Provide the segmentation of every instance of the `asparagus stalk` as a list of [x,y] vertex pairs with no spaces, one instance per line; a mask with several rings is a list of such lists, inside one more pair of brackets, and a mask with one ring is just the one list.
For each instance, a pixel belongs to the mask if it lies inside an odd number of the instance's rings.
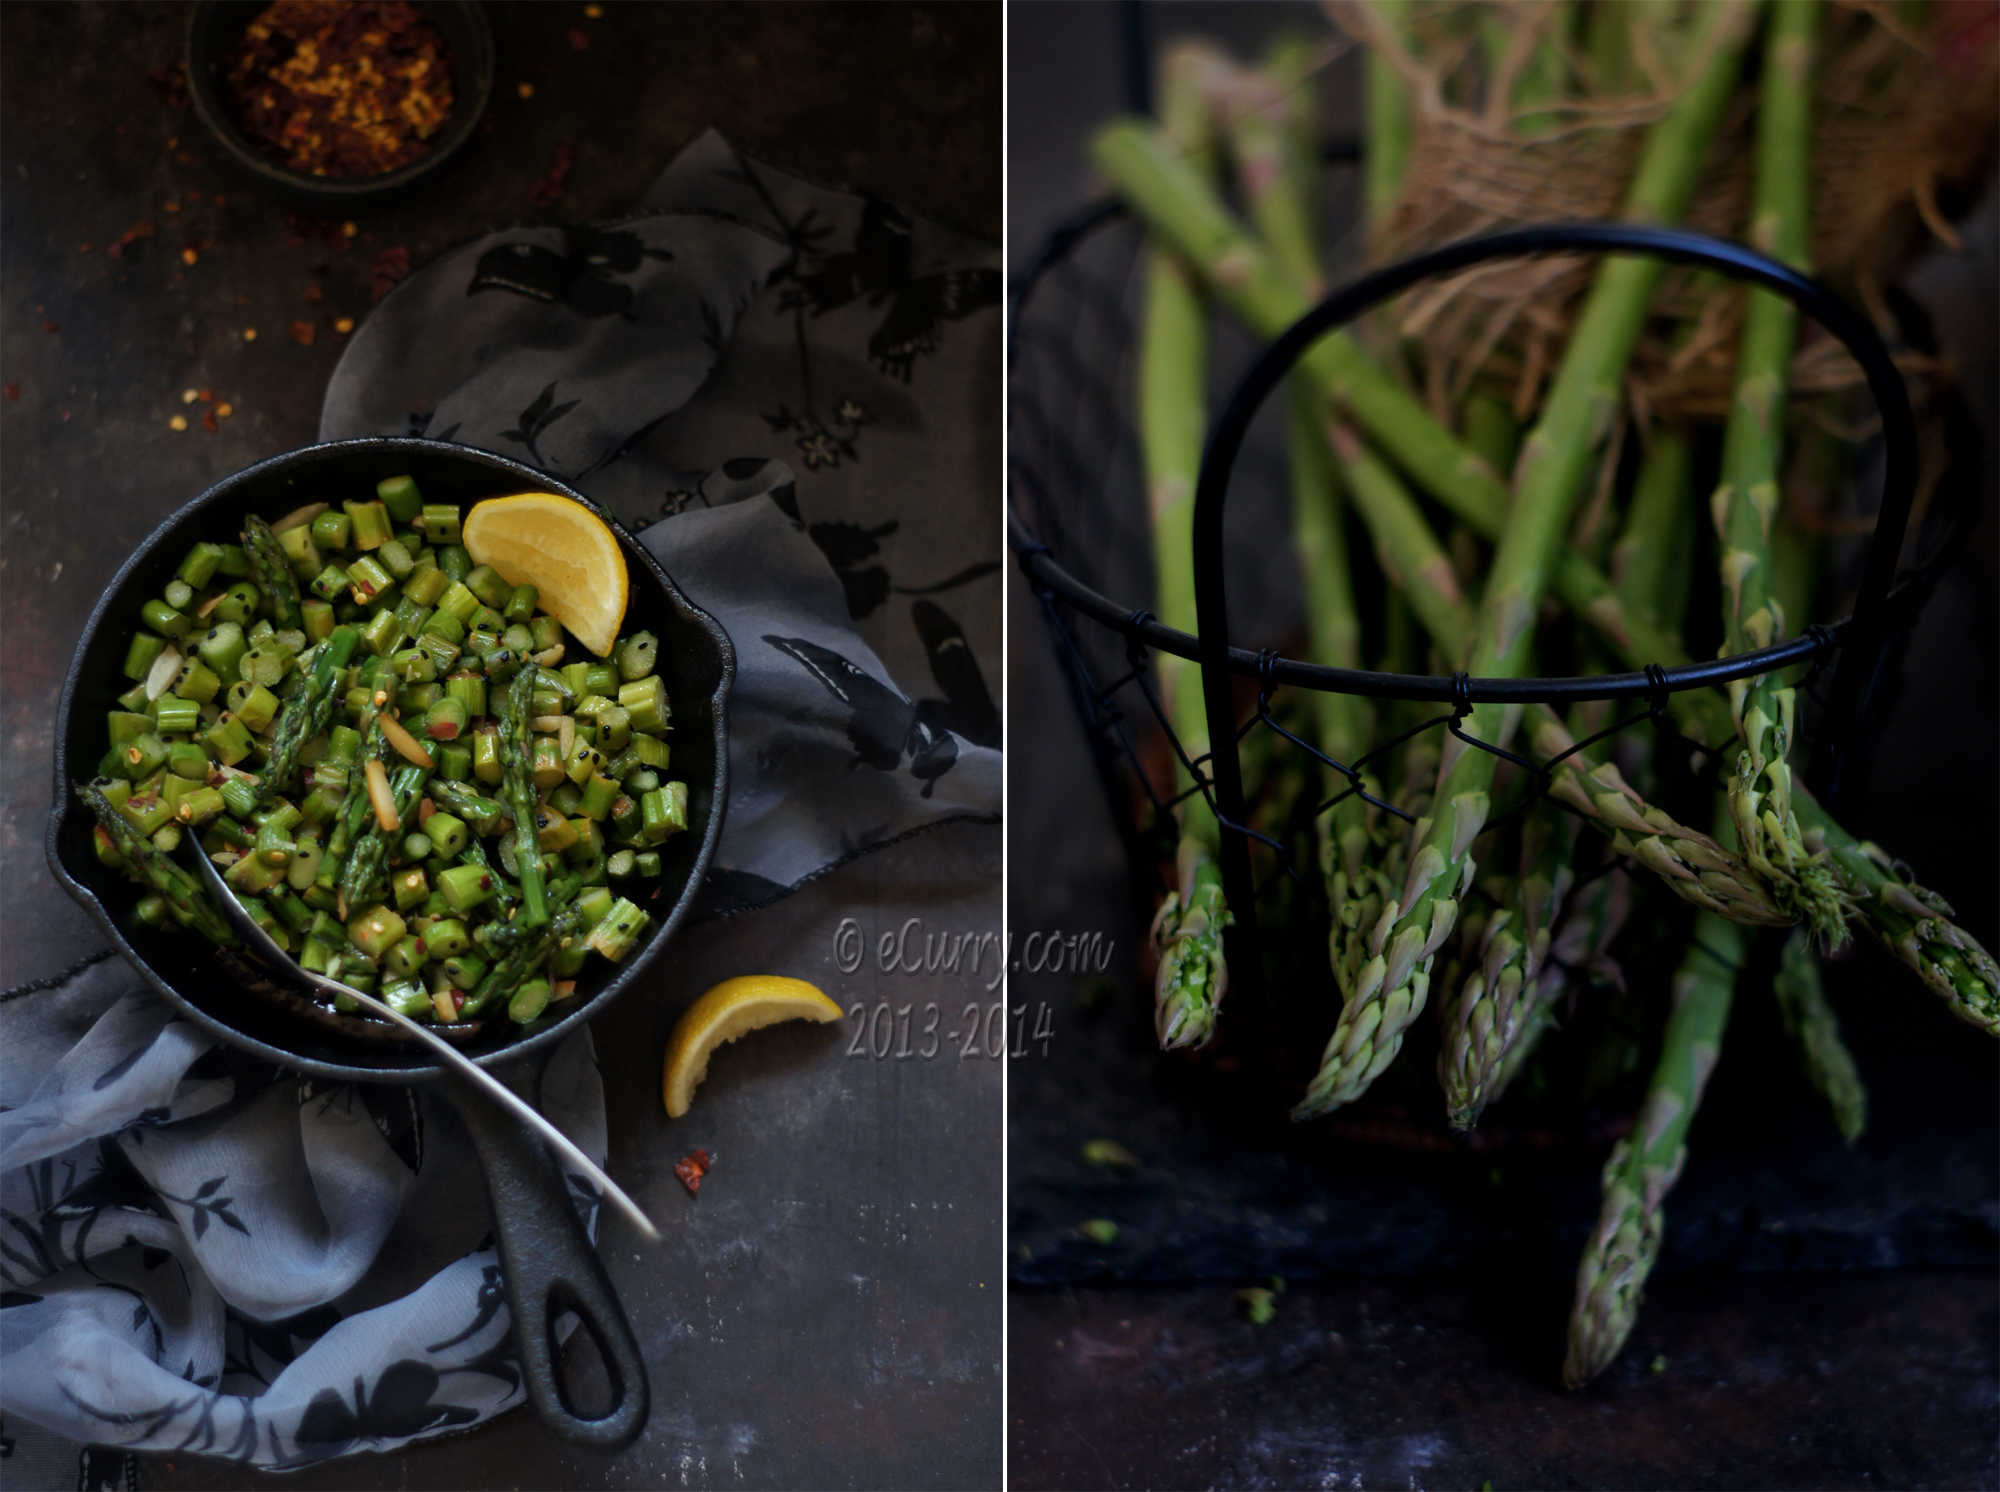
[[503,769],[503,792],[514,821],[514,842],[523,903],[520,917],[528,927],[538,926],[549,918],[536,821],[537,800],[531,773],[532,750],[528,724],[529,710],[536,684],[534,669],[521,669],[501,696],[497,741]]
[[244,548],[257,584],[271,603],[274,627],[281,629],[302,629],[303,623],[300,597],[286,558],[268,522],[260,516],[252,515],[246,519],[241,535]]
[[1549,794],[1610,833],[1614,848],[1656,873],[1675,894],[1700,909],[1749,925],[1789,926],[1796,920],[1770,897],[1763,881],[1735,851],[1648,803],[1628,785],[1616,765],[1607,762],[1594,765],[1571,753],[1576,743],[1564,724],[1544,706],[1533,706],[1533,750],[1545,759],[1564,758],[1554,769]]
[[1553,928],[1575,879],[1571,863],[1575,843],[1574,824],[1568,814],[1542,811],[1530,819],[1524,837],[1521,872],[1512,883],[1504,907],[1485,924],[1475,963],[1459,989],[1440,1003],[1444,1035],[1437,1068],[1453,1127],[1463,1131],[1475,1125],[1506,1054],[1540,1021],[1539,1000],[1546,993],[1540,980],[1551,946]]
[[[1260,335],[1274,338],[1310,307],[1304,290],[1233,218],[1198,173],[1187,166],[1173,148],[1143,126],[1126,121],[1106,128],[1091,144],[1091,159],[1132,207],[1199,273],[1203,284]],[[1403,470],[1484,537],[1498,539],[1508,521],[1510,494],[1490,465],[1453,438],[1417,400],[1402,390],[1344,331],[1322,338],[1300,362],[1303,374],[1321,396],[1341,404]],[[1754,6],[1734,1],[1705,9],[1695,54],[1704,59],[1704,69],[1650,138],[1628,205],[1628,216],[1670,222],[1683,210],[1718,111],[1725,100],[1754,15]],[[1555,561],[1552,584],[1567,606],[1604,634],[1622,660],[1633,667],[1681,653],[1660,629],[1627,614],[1607,576],[1574,548],[1565,547]],[[1676,696],[1676,710],[1688,732],[1716,745],[1728,737],[1720,709],[1703,715],[1698,699]],[[1649,261],[1626,260],[1609,264],[1651,285],[1659,269]]]
[[[1367,52],[1365,76],[1368,146],[1364,161],[1364,193],[1366,221],[1378,231],[1387,221],[1401,188],[1409,152],[1412,132],[1405,82],[1381,47],[1371,47]],[[1393,38],[1406,37],[1409,0],[1371,0],[1379,29]]]
[[1789,1035],[1798,1045],[1810,1081],[1827,1101],[1844,1140],[1852,1146],[1866,1126],[1867,1094],[1852,1056],[1840,1037],[1838,1020],[1826,998],[1811,940],[1804,929],[1794,929],[1784,946],[1773,987]]
[[[1192,509],[1206,420],[1207,307],[1193,274],[1171,248],[1156,243],[1148,252],[1139,375],[1140,432],[1154,531],[1156,602],[1162,622],[1185,631],[1196,632],[1192,554]],[[1219,831],[1204,799],[1196,793],[1182,804],[1177,886],[1165,898],[1150,932],[1158,961],[1155,989],[1156,1026],[1162,1049],[1203,1045],[1212,1037],[1217,1010],[1229,983],[1222,934],[1232,919],[1223,899],[1219,866],[1215,862]],[[1162,129],[1196,175],[1213,167],[1206,138],[1212,121],[1206,101],[1217,66],[1212,51],[1184,44],[1171,50],[1163,65]],[[1158,673],[1166,710],[1190,761],[1208,752],[1208,731],[1197,671],[1186,659],[1161,654]],[[1193,784],[1183,775],[1177,779],[1181,792]]]
[[140,876],[165,898],[176,921],[224,947],[236,947],[239,943],[218,911],[210,904],[202,886],[137,829],[94,783],[86,782],[75,785],[77,796],[89,807],[128,868]]
[[[1617,1143],[1604,1169],[1602,1211],[1580,1262],[1563,1374],[1566,1387],[1581,1387],[1605,1368],[1622,1348],[1636,1318],[1647,1279],[1657,1258],[1664,1227],[1663,1200],[1679,1177],[1686,1158],[1685,1137],[1718,1055],[1748,934],[1741,926],[1709,912],[1696,916],[1694,939],[1673,981],[1673,1010],[1664,1033],[1662,1050],[1631,1134]],[[1718,835],[1728,832],[1727,818],[1718,816]]]
[[361,638],[357,629],[350,626],[336,627],[319,650],[304,689],[285,703],[272,739],[269,755],[259,776],[257,801],[262,806],[283,791],[303,746],[326,729],[334,707],[334,680],[345,668]]
[[[1536,612],[1595,447],[1606,434],[1618,404],[1620,381],[1662,268],[1650,260],[1613,259],[1600,266],[1537,424],[1525,440],[1516,470],[1516,494],[1490,571],[1467,667],[1478,676],[1516,677],[1526,665]],[[1416,835],[1401,896],[1369,933],[1370,961],[1361,971],[1307,1095],[1358,1095],[1400,1047],[1402,1031],[1424,1006],[1433,957],[1457,921],[1460,900],[1477,870],[1469,852],[1488,816],[1496,757],[1470,748],[1455,736],[1444,745],[1432,817]],[[1684,208],[1733,78],[1749,8],[1731,5],[1710,11],[1707,28],[1715,40],[1698,78],[1652,132],[1626,203],[1630,215],[1671,219]],[[1499,705],[1475,707],[1467,734],[1503,746],[1510,735],[1510,711]],[[1354,1060],[1365,1035],[1369,1056],[1365,1069]]]
[[1595,877],[1570,897],[1526,1009],[1520,1033],[1503,1052],[1486,1087],[1486,1102],[1490,1105],[1501,1098],[1531,1058],[1544,1034],[1555,1025],[1554,1008],[1575,978],[1586,975],[1595,983],[1609,982],[1623,987],[1623,974],[1607,952],[1621,929],[1632,905],[1630,881],[1616,870]]
[[[1744,653],[1781,639],[1787,621],[1771,589],[1770,529],[1777,505],[1785,404],[1797,313],[1785,297],[1753,288],[1749,295],[1739,355],[1735,398],[1725,438],[1721,483],[1710,500],[1721,552],[1726,653]],[[1780,905],[1809,923],[1824,945],[1836,947],[1845,940],[1845,907],[1838,882],[1823,861],[1807,852],[1792,806],[1791,774],[1786,758],[1794,727],[1795,692],[1768,675],[1732,682],[1729,691],[1735,727],[1744,744],[1728,789],[1728,801],[1746,861],[1766,879]],[[1750,237],[1765,252],[1798,269],[1808,269],[1810,109],[1813,44],[1819,13],[1815,0],[1791,0],[1774,8],[1767,41],[1759,113],[1755,214]]]
[[1810,795],[1800,792],[1793,801],[1809,840],[1826,849],[1863,927],[1945,1001],[1954,1015],[1995,1037],[2000,1037],[2000,966],[1978,942],[1951,920],[1954,913],[1941,896],[1919,885],[1877,845],[1858,840],[1839,826]]

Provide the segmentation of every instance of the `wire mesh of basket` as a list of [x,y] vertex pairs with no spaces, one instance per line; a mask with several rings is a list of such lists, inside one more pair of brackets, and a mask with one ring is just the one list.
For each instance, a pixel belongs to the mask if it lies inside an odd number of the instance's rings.
[[[1143,883],[1171,858],[1178,800],[1200,792],[1221,824],[1224,892],[1237,921],[1229,934],[1229,960],[1239,991],[1301,961],[1295,951],[1267,958],[1260,925],[1279,901],[1285,926],[1312,929],[1303,944],[1324,949],[1324,920],[1296,916],[1296,896],[1313,894],[1307,829],[1322,812],[1363,787],[1363,773],[1419,734],[1436,730],[1503,759],[1515,779],[1511,803],[1495,812],[1494,827],[1534,808],[1558,763],[1473,736],[1464,726],[1475,703],[1610,704],[1616,717],[1561,754],[1568,757],[1638,726],[1657,732],[1660,758],[1713,777],[1733,747],[1703,747],[1681,735],[1667,712],[1670,694],[1804,665],[1806,783],[1833,804],[1856,773],[1869,722],[1892,690],[1896,648],[1977,515],[1976,430],[1961,403],[1941,410],[1951,467],[1928,511],[1923,559],[1897,570],[1919,480],[1918,426],[1904,382],[1881,335],[1824,286],[1742,246],[1692,233],[1612,223],[1547,225],[1460,242],[1374,271],[1334,292],[1231,378],[1210,427],[1196,496],[1194,542],[1198,637],[1165,628],[1151,615],[1152,541],[1132,420],[1133,271],[1139,234],[1115,204],[1103,204],[1061,227],[1014,283],[1010,381],[1010,542],[1042,610],[1132,865]],[[1880,431],[1855,467],[1881,491],[1872,537],[1858,562],[1848,614],[1754,653],[1627,672],[1501,679],[1347,671],[1232,642],[1232,637],[1282,638],[1297,597],[1278,439],[1258,433],[1257,412],[1312,342],[1419,282],[1497,257],[1572,251],[1652,254],[1782,293],[1845,345],[1864,373]],[[1286,696],[1326,689],[1431,709],[1357,761],[1335,761],[1288,719]],[[1191,757],[1168,722],[1150,655],[1158,650],[1199,662],[1212,751]],[[1251,822],[1262,772],[1306,778],[1280,824]],[[1393,802],[1370,796],[1379,811],[1408,818]],[[1176,760],[1192,785],[1174,792]],[[1329,159],[1352,159],[1354,150],[1334,146]]]

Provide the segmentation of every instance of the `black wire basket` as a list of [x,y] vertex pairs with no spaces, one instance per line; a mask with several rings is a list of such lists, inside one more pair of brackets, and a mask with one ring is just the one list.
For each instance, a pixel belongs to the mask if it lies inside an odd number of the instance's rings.
[[[1304,795],[1294,829],[1361,788],[1363,768],[1424,730],[1442,730],[1515,766],[1526,788],[1494,824],[1533,807],[1561,757],[1542,762],[1469,734],[1463,725],[1475,703],[1624,704],[1628,710],[1564,756],[1646,723],[1659,734],[1661,752],[1714,777],[1733,746],[1703,747],[1677,732],[1666,711],[1670,694],[1805,665],[1807,786],[1834,808],[1859,780],[1868,728],[1893,694],[1895,663],[1912,622],[1978,519],[1978,430],[1962,400],[1949,391],[1935,403],[1949,463],[1925,515],[1924,557],[1898,571],[1919,482],[1919,429],[1905,382],[1883,337],[1825,286],[1737,243],[1677,230],[1601,222],[1531,227],[1458,242],[1366,274],[1329,296],[1270,345],[1253,351],[1208,430],[1193,511],[1197,636],[1162,626],[1142,602],[1152,597],[1151,541],[1136,439],[1130,419],[1137,226],[1109,202],[1060,227],[1011,287],[1009,543],[1040,605],[1135,877],[1154,888],[1172,856],[1174,789],[1159,786],[1160,767],[1177,758],[1222,825],[1220,865],[1234,924],[1227,935],[1232,984],[1240,997],[1307,964],[1271,957],[1259,921],[1284,883],[1307,888],[1292,837],[1253,827],[1246,808],[1259,784],[1246,782],[1242,748],[1251,731],[1271,731],[1258,759],[1308,769],[1324,790]],[[1848,615],[1752,653],[1636,672],[1510,679],[1374,673],[1330,667],[1232,643],[1232,618],[1253,637],[1282,631],[1290,532],[1276,442],[1252,436],[1257,411],[1316,340],[1423,280],[1488,260],[1551,252],[1649,254],[1781,293],[1844,345],[1863,371],[1880,427],[1855,467],[1881,491],[1872,537],[1856,560]],[[1442,708],[1355,762],[1336,762],[1288,728],[1280,699],[1283,691],[1336,691]],[[1153,681],[1149,650],[1198,662],[1212,750],[1192,759],[1174,733]],[[1907,325],[1900,335],[1923,351],[1927,331]],[[1324,919],[1308,941],[1324,962]],[[1328,160],[1352,160],[1359,152],[1334,146]],[[1254,712],[1238,705],[1245,687],[1255,689]],[[1232,476],[1245,491],[1230,512]]]

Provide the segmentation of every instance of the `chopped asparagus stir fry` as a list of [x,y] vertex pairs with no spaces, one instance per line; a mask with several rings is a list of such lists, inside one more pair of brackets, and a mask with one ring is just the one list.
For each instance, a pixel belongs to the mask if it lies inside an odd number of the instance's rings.
[[183,834],[197,834],[250,916],[307,969],[372,992],[411,1017],[445,1023],[502,1016],[525,1025],[569,997],[590,954],[621,962],[653,927],[638,901],[661,871],[660,846],[687,827],[687,785],[669,780],[669,704],[651,632],[622,637],[606,662],[539,668],[528,654],[554,659],[563,634],[532,586],[517,586],[465,554],[457,505],[423,502],[412,478],[395,477],[369,498],[304,510],[281,530],[252,514],[234,543],[195,544],[163,597],[146,602],[124,671],[135,684],[108,718],[109,749],[95,779],[75,788],[96,819],[97,858],[145,887],[135,912],[147,928],[188,928],[226,947],[237,942],[198,881],[169,858]]

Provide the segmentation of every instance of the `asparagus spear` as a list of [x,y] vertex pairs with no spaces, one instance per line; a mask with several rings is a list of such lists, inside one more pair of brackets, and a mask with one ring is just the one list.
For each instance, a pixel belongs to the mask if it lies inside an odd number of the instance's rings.
[[239,942],[210,902],[199,882],[150,841],[120,812],[93,782],[75,784],[76,795],[90,808],[128,868],[138,873],[166,899],[175,920],[224,947],[237,947]]
[[1810,795],[1800,792],[1794,803],[1809,840],[1825,847],[1853,903],[1855,913],[1864,928],[1946,1001],[1953,1014],[1993,1036],[2000,1037],[2000,966],[1978,942],[1951,920],[1954,914],[1943,898],[1919,885],[1876,844],[1860,841],[1839,826]]
[[1839,1022],[1826,998],[1810,937],[1801,929],[1794,929],[1785,944],[1773,986],[1789,1035],[1798,1043],[1809,1080],[1827,1101],[1844,1140],[1851,1146],[1866,1126],[1867,1095],[1852,1056],[1839,1036]]
[[1574,978],[1587,974],[1593,983],[1609,982],[1623,988],[1623,975],[1606,951],[1621,929],[1632,904],[1630,881],[1623,873],[1615,870],[1595,877],[1570,897],[1526,1009],[1520,1032],[1503,1052],[1486,1087],[1486,1103],[1497,1103],[1526,1065],[1543,1037],[1555,1024],[1554,1009]]
[[528,713],[536,685],[534,669],[521,669],[500,696],[497,742],[503,770],[503,791],[514,820],[514,841],[523,905],[519,916],[527,927],[538,926],[547,920],[548,912],[536,824],[537,801],[530,768],[532,763]]
[[286,558],[268,522],[260,516],[252,515],[247,518],[241,535],[246,555],[256,582],[270,602],[273,610],[273,624],[277,629],[303,629],[301,600]]
[[[1339,857],[1329,890],[1333,919],[1329,951],[1336,982],[1343,997],[1343,1008],[1304,1098],[1290,1112],[1294,1122],[1318,1117],[1359,1096],[1396,1055],[1407,1027],[1421,1013],[1431,977],[1427,961],[1409,970],[1407,987],[1384,988],[1388,965],[1382,945],[1411,875],[1410,858],[1428,834],[1439,749],[1432,733],[1415,737],[1404,752],[1403,785],[1395,804],[1417,820],[1405,833],[1400,822],[1383,836],[1349,835],[1334,849]],[[1439,945],[1450,930],[1448,923],[1438,937]]]
[[[1748,934],[1742,926],[1709,912],[1696,916],[1694,939],[1673,981],[1673,1010],[1664,1034],[1662,1050],[1631,1134],[1617,1143],[1604,1169],[1602,1211],[1580,1262],[1563,1375],[1566,1386],[1577,1389],[1601,1372],[1622,1348],[1634,1322],[1664,1232],[1663,1199],[1679,1177],[1686,1158],[1685,1136],[1717,1058]],[[1728,833],[1727,817],[1718,816],[1718,834]]]
[[[1207,306],[1188,268],[1167,246],[1156,244],[1148,252],[1139,372],[1140,432],[1154,526],[1156,599],[1163,623],[1195,632],[1192,538],[1193,499],[1206,423],[1204,392],[1207,345]],[[1224,902],[1215,854],[1220,833],[1205,800],[1197,793],[1182,802],[1176,889],[1170,890],[1152,924],[1151,937],[1158,960],[1155,988],[1156,1026],[1162,1049],[1203,1045],[1212,1037],[1217,1010],[1228,984],[1222,932],[1233,920]],[[1183,44],[1170,51],[1163,66],[1162,127],[1196,172],[1213,169],[1207,138],[1212,123],[1206,101],[1218,60],[1209,49]],[[1192,762],[1208,752],[1208,729],[1197,672],[1189,661],[1163,653],[1159,659],[1159,681],[1173,729]],[[1193,783],[1179,774],[1176,787],[1184,793]]]
[[[1373,46],[1367,51],[1365,76],[1368,146],[1364,160],[1365,219],[1378,231],[1387,221],[1401,188],[1411,141],[1411,126],[1406,86],[1383,46]],[[1409,0],[1371,0],[1379,32],[1398,44],[1406,34]]]
[[1521,874],[1513,881],[1505,906],[1486,923],[1478,950],[1478,960],[1459,989],[1440,1004],[1444,1036],[1437,1061],[1452,1127],[1465,1131],[1476,1123],[1504,1057],[1537,1021],[1542,972],[1550,951],[1553,928],[1575,879],[1571,864],[1575,830],[1569,814],[1542,811],[1531,818],[1524,836]]
[[1555,768],[1549,794],[1609,832],[1615,848],[1656,873],[1678,895],[1696,907],[1750,925],[1789,926],[1796,920],[1769,896],[1763,881],[1736,852],[1649,804],[1627,784],[1614,763],[1591,764],[1570,753],[1576,744],[1565,726],[1545,706],[1531,706],[1533,750],[1546,759],[1565,757]]
[[[1467,666],[1480,676],[1516,677],[1526,664],[1537,609],[1594,448],[1608,429],[1625,367],[1662,268],[1651,261],[1615,259],[1600,266],[1537,424],[1524,442],[1516,471],[1516,494],[1488,578]],[[1400,1046],[1402,1029],[1423,1009],[1433,957],[1456,923],[1460,899],[1477,871],[1469,853],[1488,816],[1496,758],[1453,737],[1444,746],[1432,818],[1418,827],[1401,895],[1370,934],[1370,953],[1308,1093],[1356,1096]],[[1707,23],[1716,40],[1698,78],[1649,136],[1626,205],[1631,215],[1672,218],[1684,207],[1731,82],[1743,37],[1739,8],[1717,6]],[[1484,704],[1473,710],[1467,734],[1503,746],[1509,735],[1509,710]],[[1357,1039],[1372,1031],[1367,1069],[1356,1067]]]
[[[337,909],[342,918],[370,899],[372,885],[383,862],[389,845],[389,831],[385,831],[379,822],[372,822],[354,845],[341,867]],[[389,778],[390,791],[397,818],[406,818],[434,769],[407,763],[399,768]],[[367,788],[349,789],[366,802]]]
[[[1783,419],[1797,314],[1790,300],[1767,291],[1750,290],[1741,342],[1735,398],[1725,438],[1722,481],[1710,500],[1721,547],[1726,652],[1743,653],[1781,639],[1787,621],[1771,589],[1770,527],[1777,507]],[[1743,744],[1727,794],[1746,862],[1766,878],[1779,905],[1808,922],[1824,945],[1837,948],[1845,939],[1845,904],[1838,882],[1822,859],[1807,852],[1792,806],[1791,773],[1785,758],[1794,729],[1795,693],[1769,674],[1729,684],[1734,724]],[[1755,214],[1750,238],[1766,252],[1797,269],[1808,270],[1810,89],[1818,8],[1814,0],[1791,0],[1774,8],[1766,46],[1759,114]]]
[[336,627],[319,650],[304,690],[285,703],[272,739],[269,755],[259,775],[257,802],[263,806],[283,791],[302,747],[326,729],[335,705],[334,679],[344,670],[360,640],[359,630],[351,626]]

